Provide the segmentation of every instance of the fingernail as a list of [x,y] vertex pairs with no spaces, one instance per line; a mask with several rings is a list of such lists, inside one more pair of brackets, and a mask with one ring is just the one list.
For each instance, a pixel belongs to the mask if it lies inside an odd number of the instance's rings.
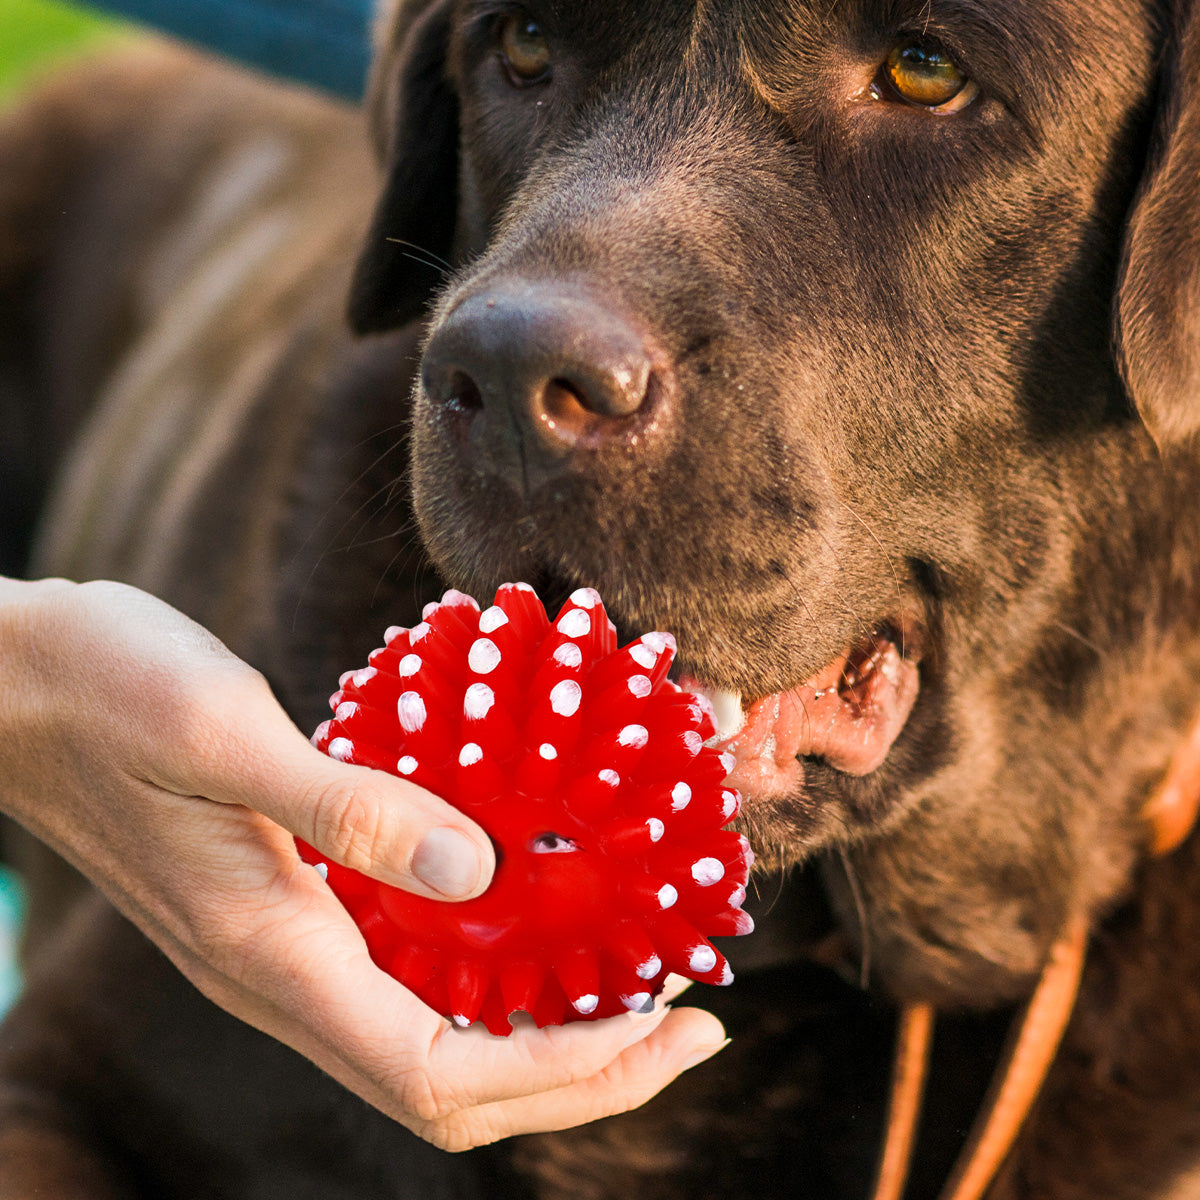
[[479,848],[468,836],[451,827],[438,827],[426,834],[414,853],[411,868],[414,877],[431,889],[448,898],[454,899],[468,896],[476,890],[484,869]]
[[692,1068],[709,1059],[730,1044],[731,1039],[727,1038],[720,1043],[696,1050],[682,1063],[681,1072]]

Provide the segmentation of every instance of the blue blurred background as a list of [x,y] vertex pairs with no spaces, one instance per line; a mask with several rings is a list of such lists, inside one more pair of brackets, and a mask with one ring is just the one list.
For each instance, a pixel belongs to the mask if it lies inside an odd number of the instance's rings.
[[270,72],[354,99],[361,98],[369,60],[370,0],[106,0],[100,7]]

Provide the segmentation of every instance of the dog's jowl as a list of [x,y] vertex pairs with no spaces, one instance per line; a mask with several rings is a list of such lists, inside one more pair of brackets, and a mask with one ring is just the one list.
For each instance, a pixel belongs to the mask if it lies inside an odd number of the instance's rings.
[[373,1197],[868,1197],[885,1132],[897,1013],[938,1013],[906,1197],[937,1197],[954,1167],[1026,1003],[1076,930],[1088,945],[1079,996],[1041,1091],[986,1188],[998,1198],[1200,1198],[1200,840],[1157,854],[1146,806],[1177,763],[1200,705],[1200,20],[1196,0],[658,0],[397,0],[382,14],[366,115],[155,46],[59,76],[0,123],[0,414],[4,422],[4,568],[135,582],[193,615],[266,674],[302,729],[321,720],[328,682],[447,585],[484,595],[506,580],[529,580],[551,604],[583,585],[599,588],[625,639],[650,628],[678,634],[681,677],[713,698],[746,800],[740,822],[756,850],[755,937],[727,946],[738,983],[688,1000],[720,1014],[730,1047],[629,1115],[453,1156],[419,1142],[293,1054],[210,1006],[103,899],[31,846],[22,850],[34,900],[28,990],[0,1035],[0,1198]]

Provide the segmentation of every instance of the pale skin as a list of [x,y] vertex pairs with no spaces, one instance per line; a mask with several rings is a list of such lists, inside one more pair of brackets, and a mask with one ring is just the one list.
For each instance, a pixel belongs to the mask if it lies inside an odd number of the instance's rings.
[[479,1026],[459,1031],[373,965],[354,923],[315,871],[298,860],[291,835],[299,835],[334,860],[419,894],[460,901],[485,891],[495,864],[491,843],[479,827],[432,794],[386,774],[335,762],[315,750],[278,705],[264,679],[197,624],[145,593],[114,583],[0,580],[0,772],[5,810],[84,872],[213,1002],[304,1054],[340,1082],[425,1139],[446,1150],[462,1150],[514,1134],[566,1128],[636,1107],[726,1042],[721,1024],[708,1012],[660,1003],[654,1012],[538,1030],[522,1023],[508,1039],[491,1037]]

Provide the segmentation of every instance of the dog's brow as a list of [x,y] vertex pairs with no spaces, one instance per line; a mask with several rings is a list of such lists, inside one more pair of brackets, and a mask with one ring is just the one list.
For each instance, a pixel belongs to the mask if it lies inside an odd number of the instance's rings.
[[990,75],[1043,76],[1058,74],[1068,60],[1075,35],[1056,6],[1050,3],[1028,4],[1018,1],[999,6],[974,0],[866,0],[865,13],[880,28],[927,35],[946,42],[947,48],[964,56],[973,69],[981,70],[985,62],[991,65]]
[[710,7],[710,0],[696,0],[695,8],[693,13],[687,51],[688,62],[692,60],[698,55],[703,30],[709,15]]

